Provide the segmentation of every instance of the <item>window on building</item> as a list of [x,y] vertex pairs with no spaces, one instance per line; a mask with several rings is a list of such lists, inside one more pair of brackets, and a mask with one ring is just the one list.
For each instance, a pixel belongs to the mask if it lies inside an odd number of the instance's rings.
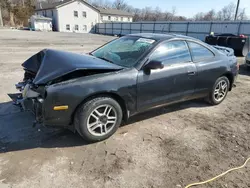
[[70,25],[68,23],[66,26],[66,30],[70,31],[68,30],[70,30]]
[[121,17],[121,21],[123,21],[123,17]]
[[118,17],[116,17],[115,20],[118,21]]
[[77,25],[75,25],[75,30],[78,31],[79,30],[79,26]]
[[83,10],[82,15],[85,19],[87,16],[87,15],[86,11],[84,11]]
[[111,16],[108,16],[108,20],[111,20]]
[[152,54],[150,58],[152,60],[157,60],[162,62],[165,64],[172,64],[179,63],[190,62],[191,60],[191,58],[189,50],[187,45],[186,42],[182,41],[173,41],[171,42],[167,42],[163,44],[162,44],[158,47],[156,49]]
[[87,25],[83,25],[83,31],[87,31]]
[[74,11],[74,17],[78,17],[78,11]]
[[191,54],[192,56],[194,61],[200,61],[200,60],[214,57],[214,55],[210,50],[203,46],[197,43],[193,42],[188,42],[190,48]]
[[103,20],[103,16],[101,16],[101,20]]
[[130,21],[130,17],[128,17],[128,21]]

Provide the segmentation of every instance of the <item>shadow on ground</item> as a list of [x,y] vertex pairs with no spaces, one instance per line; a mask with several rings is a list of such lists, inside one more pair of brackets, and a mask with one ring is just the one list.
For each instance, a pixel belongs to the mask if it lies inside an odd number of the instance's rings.
[[[35,118],[31,112],[22,112],[19,107],[12,105],[12,102],[7,102],[5,103],[0,103],[0,153],[6,152],[23,150],[37,148],[42,148],[69,147],[86,145],[87,143],[76,133],[74,133],[67,129],[61,129],[49,128],[42,126],[31,127]],[[154,117],[162,114],[169,113],[175,111],[192,107],[204,107],[208,105],[202,101],[190,101],[192,102],[187,102],[153,110],[137,115],[131,118],[128,122],[123,124],[122,127],[127,125]]]

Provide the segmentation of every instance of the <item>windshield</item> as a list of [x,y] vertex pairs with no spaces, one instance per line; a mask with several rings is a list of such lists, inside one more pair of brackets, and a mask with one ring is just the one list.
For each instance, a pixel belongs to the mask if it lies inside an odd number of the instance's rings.
[[138,37],[126,36],[113,41],[107,44],[93,52],[90,54],[98,58],[103,59],[110,62],[121,66],[128,67],[133,67],[138,61],[142,55],[152,47],[155,42],[155,40],[143,38]]

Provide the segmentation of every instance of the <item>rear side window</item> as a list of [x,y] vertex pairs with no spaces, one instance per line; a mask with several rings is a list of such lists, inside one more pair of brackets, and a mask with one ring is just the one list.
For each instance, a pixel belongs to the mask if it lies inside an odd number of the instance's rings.
[[193,59],[193,61],[197,62],[198,61],[205,59],[212,58],[214,57],[214,55],[210,50],[203,46],[197,43],[193,42],[188,42],[190,49]]
[[163,64],[171,64],[176,63],[189,62],[191,61],[191,57],[189,51],[189,50],[185,41],[172,41],[170,42],[169,42],[162,44],[156,48],[156,50],[152,53],[150,58],[151,60],[155,60],[163,62]]

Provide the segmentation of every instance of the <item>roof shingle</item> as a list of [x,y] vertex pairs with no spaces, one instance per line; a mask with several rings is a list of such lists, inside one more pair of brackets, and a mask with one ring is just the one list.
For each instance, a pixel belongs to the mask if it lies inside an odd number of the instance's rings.
[[128,16],[132,16],[132,13],[127,12],[122,10],[114,9],[99,8],[97,8],[100,12],[102,14],[113,15]]
[[51,9],[57,8],[56,7],[70,2],[74,0],[62,0],[64,1],[55,2],[51,3],[43,2],[38,3],[36,10],[40,10]]
[[[83,0],[79,0],[81,1],[87,5],[98,11],[102,14],[112,15],[127,16],[132,16],[132,13],[131,13],[124,11],[116,9],[97,8],[93,6],[87,2]],[[42,2],[40,2],[37,6],[36,11],[50,9],[54,9],[60,7],[58,6],[63,6],[69,3],[76,1],[77,0],[60,0],[62,1],[52,3]]]

